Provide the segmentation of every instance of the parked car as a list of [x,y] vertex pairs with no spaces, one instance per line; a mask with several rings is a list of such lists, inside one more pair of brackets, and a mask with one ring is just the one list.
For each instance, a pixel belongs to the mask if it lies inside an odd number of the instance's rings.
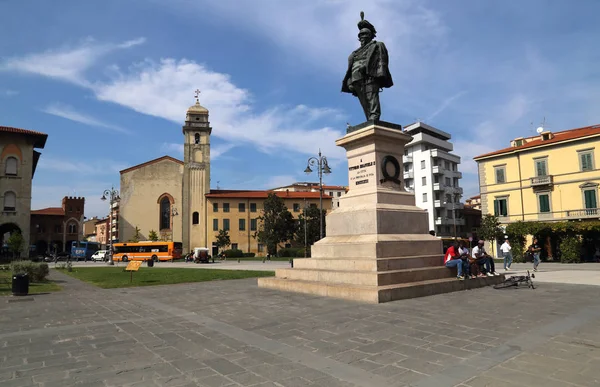
[[91,260],[94,261],[106,261],[108,258],[108,250],[98,250],[91,256]]

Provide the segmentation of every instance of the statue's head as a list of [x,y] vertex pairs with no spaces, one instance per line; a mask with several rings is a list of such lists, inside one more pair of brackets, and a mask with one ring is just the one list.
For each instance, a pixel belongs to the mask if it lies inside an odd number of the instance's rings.
[[364,28],[359,31],[358,35],[358,39],[360,42],[362,47],[363,46],[372,41],[374,37],[374,35],[371,30],[367,28]]
[[376,34],[376,29],[371,23],[364,19],[364,12],[360,12],[361,19],[357,25],[359,30],[358,39],[361,43],[361,46],[363,46],[371,41],[375,38]]

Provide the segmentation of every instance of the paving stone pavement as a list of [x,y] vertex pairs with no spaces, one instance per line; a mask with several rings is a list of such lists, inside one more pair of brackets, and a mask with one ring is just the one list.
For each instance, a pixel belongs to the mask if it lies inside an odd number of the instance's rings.
[[63,282],[64,290],[58,293],[28,297],[0,297],[0,386],[105,386],[327,386],[414,386],[506,387],[519,386],[600,386],[600,299],[594,286],[543,283],[536,289],[480,289],[376,305],[370,305],[258,288],[255,279],[136,288],[103,290],[52,271],[52,277]]

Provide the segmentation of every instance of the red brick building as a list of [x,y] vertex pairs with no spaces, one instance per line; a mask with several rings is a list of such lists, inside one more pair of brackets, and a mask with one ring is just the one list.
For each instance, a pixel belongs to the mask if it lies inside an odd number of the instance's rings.
[[72,241],[83,240],[83,227],[85,198],[81,197],[64,197],[62,200],[62,207],[53,207],[36,210],[31,210],[30,233],[30,241],[31,245],[35,245],[35,254],[43,254],[47,252],[51,253],[65,251],[69,252]]

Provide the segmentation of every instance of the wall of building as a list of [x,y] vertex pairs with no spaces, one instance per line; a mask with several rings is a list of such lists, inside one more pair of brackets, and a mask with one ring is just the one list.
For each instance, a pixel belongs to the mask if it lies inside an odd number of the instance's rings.
[[[30,225],[31,195],[33,171],[33,154],[34,150],[32,141],[26,137],[21,135],[11,135],[7,133],[0,133],[0,229],[2,234],[16,225],[21,232],[25,242],[23,246],[22,254],[28,254],[30,242]],[[14,192],[16,196],[16,206],[15,211],[4,211],[4,194],[10,191]],[[5,174],[7,157],[16,157],[18,161],[18,169],[17,176],[8,176]],[[0,235],[0,240],[3,236],[4,235]]]
[[[149,232],[153,230],[159,233],[160,209],[159,199],[164,194],[169,195],[173,201],[171,208],[175,207],[181,210],[182,181],[183,166],[175,161],[165,159],[125,172],[121,174],[120,189],[121,200],[119,207],[119,241],[127,241],[134,237],[136,225],[140,230],[141,240],[148,239]],[[181,216],[174,216],[172,222],[173,226],[172,233],[173,241],[181,241]]]
[[[251,220],[256,219],[261,216],[264,209],[264,198],[207,198],[208,217],[208,234],[209,246],[193,246],[196,247],[207,247],[211,250],[219,230],[223,229],[224,219],[229,219],[230,228],[229,234],[232,245],[237,244],[237,248],[245,252],[253,252],[259,255],[266,254],[266,250],[260,251],[258,240],[253,237],[255,233],[260,227],[260,222],[256,220],[257,230],[251,230]],[[289,199],[283,198],[286,206],[296,219],[303,212],[304,200],[299,198]],[[329,212],[332,210],[332,202],[328,196],[327,200],[323,200],[323,209]],[[319,206],[319,198],[306,199],[306,205],[312,205]],[[223,212],[223,203],[228,203],[230,208],[229,212]],[[245,230],[239,230],[240,219],[243,219],[245,224]],[[252,203],[256,204],[256,212],[251,212],[250,209]],[[239,211],[239,203],[244,203],[244,212]],[[214,230],[213,225],[214,220],[217,220],[218,224],[217,230]],[[213,211],[216,203],[218,207],[218,212]]]
[[[581,141],[542,148],[537,148],[531,151],[521,152],[517,155],[513,154],[479,162],[482,206],[482,214],[494,213],[494,200],[501,198],[508,198],[508,216],[500,219],[504,223],[519,221],[536,221],[563,220],[579,218],[585,206],[582,188],[582,184],[600,184],[600,170],[596,161],[600,155],[600,139],[591,141]],[[552,184],[538,186],[532,186],[532,178],[536,178],[535,160],[547,157],[547,174],[552,176]],[[581,172],[578,150],[592,149],[595,165],[593,170]],[[539,193],[548,193],[550,200],[550,213],[543,214],[539,212]],[[496,184],[495,168],[504,166],[506,178],[506,183]],[[596,186],[596,197],[600,200],[600,193]]]

